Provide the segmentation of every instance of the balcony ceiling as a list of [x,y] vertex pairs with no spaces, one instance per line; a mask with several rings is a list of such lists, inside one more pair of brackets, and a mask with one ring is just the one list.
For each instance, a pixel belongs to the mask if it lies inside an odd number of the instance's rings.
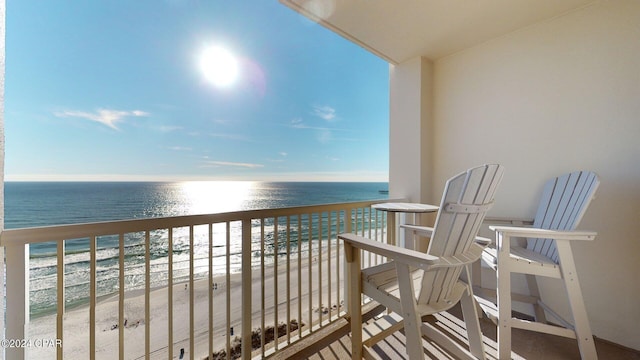
[[392,63],[396,64],[418,56],[423,56],[434,60],[487,41],[513,31],[560,15],[594,2],[594,0],[279,0],[285,5],[352,41]]

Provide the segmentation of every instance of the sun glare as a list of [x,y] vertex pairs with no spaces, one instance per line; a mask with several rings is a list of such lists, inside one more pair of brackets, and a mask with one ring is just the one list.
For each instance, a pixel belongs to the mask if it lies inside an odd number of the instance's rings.
[[244,181],[188,181],[180,184],[180,187],[186,208],[184,209],[186,214],[202,214],[244,210],[243,206],[253,193],[255,186],[254,182]]
[[238,76],[239,70],[238,62],[235,56],[228,50],[219,46],[211,46],[204,50],[200,57],[200,68],[206,79],[214,85],[220,87],[226,87],[232,85],[236,80]]

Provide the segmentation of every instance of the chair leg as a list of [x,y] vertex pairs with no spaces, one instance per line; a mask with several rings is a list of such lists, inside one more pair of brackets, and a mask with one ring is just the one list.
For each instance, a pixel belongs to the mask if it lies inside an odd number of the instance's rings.
[[472,291],[468,289],[461,299],[461,305],[463,313],[463,317],[466,325],[468,335],[470,352],[478,359],[485,359],[484,349],[482,340],[482,336],[476,304]]
[[571,252],[570,245],[567,241],[557,241],[556,243],[561,265],[562,274],[574,322],[576,337],[581,355],[582,359],[597,359],[597,355],[593,337],[591,331],[587,314],[584,304],[581,290],[577,274],[573,257]]
[[481,264],[482,260],[480,259],[481,260],[475,261],[472,265],[471,278],[468,282],[472,283],[474,287],[481,288],[482,288],[482,269]]
[[347,268],[348,272],[348,297],[347,302],[348,306],[347,311],[348,311],[351,328],[352,359],[362,359],[363,354],[362,349],[362,324],[361,301],[361,271],[360,250],[349,245],[345,244],[346,259],[348,264]]
[[396,262],[396,266],[401,303],[402,312],[402,316],[404,320],[405,335],[407,341],[406,350],[411,360],[424,360],[424,353],[422,344],[422,340],[420,328],[421,320],[417,313],[414,287],[413,282],[408,265]]
[[504,237],[500,232],[496,233],[498,248],[498,264],[496,272],[497,280],[497,296],[498,318],[497,334],[498,346],[498,358],[502,360],[505,359],[511,359],[511,324],[512,320],[511,307],[511,276],[509,267],[510,263],[509,246],[510,237]]
[[[482,259],[480,259],[472,264],[470,274],[471,280],[468,280],[468,283],[473,284],[472,289],[482,289],[482,269],[481,265]],[[483,311],[480,305],[477,301],[474,301],[476,308],[476,313],[478,314],[478,318],[482,318],[483,314]],[[466,272],[469,274],[469,271]]]

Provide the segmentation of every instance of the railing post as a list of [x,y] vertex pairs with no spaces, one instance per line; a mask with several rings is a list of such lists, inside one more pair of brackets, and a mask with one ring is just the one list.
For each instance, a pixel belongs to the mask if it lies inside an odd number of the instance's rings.
[[242,331],[241,335],[242,343],[241,355],[243,359],[250,359],[252,351],[252,313],[251,309],[252,299],[252,282],[251,259],[252,254],[251,249],[251,219],[242,219],[242,259],[241,263],[242,273]]
[[[6,314],[6,339],[26,339],[26,329],[29,319],[29,279],[28,258],[29,254],[28,245],[6,246],[6,308],[10,310]],[[24,348],[20,347],[10,347],[6,349],[6,359],[26,359]]]
[[[65,305],[65,265],[64,261],[65,253],[65,244],[63,240],[57,243],[57,305],[56,328],[57,339],[63,342]],[[63,350],[62,346],[56,347],[57,359],[63,359]],[[27,300],[29,296],[28,289],[27,289]]]
[[[6,312],[5,301],[5,260],[5,250],[4,246],[0,244],[0,339],[6,339],[5,332],[5,316]],[[5,350],[2,348],[0,348],[0,359],[5,359]],[[1,228],[2,224],[0,224],[0,232]]]
[[[350,278],[351,274],[350,265],[347,261],[347,257],[345,253],[344,262],[344,268],[346,272],[345,279],[343,283],[344,288],[345,304],[347,316],[350,318],[352,313],[350,306],[351,302],[349,296],[350,296],[349,285],[348,281],[345,280]],[[343,221],[344,225],[344,233],[351,233],[351,215],[353,209],[348,207],[349,208],[345,208]],[[340,246],[339,241],[338,242],[338,246]]]
[[[5,35],[6,23],[5,19],[6,15],[6,0],[0,0],[0,163],[2,168],[0,171],[0,202],[0,234],[4,229],[4,221],[5,217],[4,206],[5,205],[4,198],[4,166],[5,156],[4,127],[4,95],[5,73]],[[5,321],[6,309],[4,300],[5,296],[5,253],[4,244],[0,241],[0,339],[6,339],[5,328]],[[0,346],[0,359],[5,359],[5,350]]]

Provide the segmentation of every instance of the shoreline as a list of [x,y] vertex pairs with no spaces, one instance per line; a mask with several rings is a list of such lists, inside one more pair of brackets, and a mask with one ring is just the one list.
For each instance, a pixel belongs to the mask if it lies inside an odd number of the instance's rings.
[[[36,312],[30,314],[31,321],[56,313],[57,307],[54,302],[54,305],[43,306]],[[90,303],[90,299],[87,295],[87,298],[77,299],[64,307],[66,311],[71,311],[85,307],[89,307]],[[117,299],[119,295],[117,288],[110,293],[97,296],[96,301],[98,303],[105,301],[109,301],[112,297]],[[199,281],[208,279],[208,266],[199,265],[195,268],[205,268],[205,271],[196,271],[195,281]],[[189,264],[189,258],[178,260],[174,259],[174,272],[188,270],[186,267],[179,266],[179,264]],[[174,280],[173,285],[189,283],[189,276],[181,275],[178,276],[174,275]],[[214,274],[213,278],[226,278],[226,273],[219,271],[221,265],[214,262]],[[155,283],[153,279],[150,292],[169,286],[166,278],[161,284]],[[138,292],[143,293],[146,291],[144,286],[131,290],[127,290],[125,296],[136,296]],[[264,255],[265,267],[273,266],[273,261],[274,255],[270,253]],[[231,275],[236,274],[241,272],[239,263],[231,263]],[[297,247],[292,246],[291,259],[294,260],[297,258]],[[302,251],[303,262],[308,254],[308,248],[304,248]],[[225,260],[225,254],[218,254],[213,258]],[[260,265],[252,264],[252,271],[260,270]],[[144,266],[144,263],[137,263],[133,265],[133,269]],[[207,260],[207,257],[195,258],[196,263],[203,260]],[[164,271],[152,271],[152,274],[158,273]],[[279,254],[279,259],[284,258],[283,254]],[[81,253],[89,252],[83,250]],[[51,290],[55,291],[55,287]],[[233,256],[238,254],[231,254]],[[117,275],[114,279],[117,279]]]
[[[285,256],[277,264],[277,282],[275,274],[275,263],[269,263],[264,265],[264,284],[261,280],[262,267],[252,268],[252,329],[260,328],[264,317],[264,328],[293,320],[308,325],[321,317],[325,322],[332,313],[341,311],[341,299],[337,299],[338,288],[343,299],[343,278],[336,287],[336,269],[343,275],[343,254],[340,255],[340,264],[336,265],[336,249],[342,249],[338,244],[331,247],[332,290],[331,299],[332,304],[324,303],[328,298],[327,280],[323,277],[322,299],[319,299],[318,290],[315,286],[309,295],[309,261],[308,252],[302,252],[300,275],[300,283],[302,287],[302,298],[298,300],[298,257],[291,257],[288,276]],[[213,351],[224,350],[226,346],[227,321],[226,298],[230,298],[229,311],[230,325],[235,331],[230,341],[239,335],[241,327],[241,303],[242,293],[241,272],[225,275],[215,275],[212,281],[220,285],[216,288],[209,284],[209,276],[193,281],[194,323],[194,348],[196,357],[207,355],[209,350],[209,337],[213,338]],[[118,313],[119,293],[102,296],[97,302],[95,312],[96,358],[111,358],[119,345]],[[145,345],[145,289],[137,289],[125,293],[124,315],[125,351],[127,358],[144,357]],[[168,327],[168,286],[159,286],[149,291],[150,332],[151,357],[166,358],[169,334]],[[83,304],[68,310],[64,316],[64,330],[63,339],[64,353],[76,357],[89,357],[89,304]],[[190,303],[189,280],[173,283],[173,353],[179,355],[182,348],[189,353]],[[56,313],[33,318],[27,326],[27,335],[33,339],[56,339]],[[314,253],[311,263],[312,283],[316,283],[320,275],[325,276],[328,262],[328,252],[326,246],[321,253]],[[38,358],[55,357],[55,349],[44,348],[40,349],[28,349],[29,357]],[[213,291],[213,333],[209,334],[209,300],[208,293]],[[286,282],[289,277],[290,291],[290,315],[288,320],[286,306],[287,291]],[[265,291],[265,315],[261,311],[263,287]],[[318,260],[322,258],[322,273],[318,271]],[[278,313],[277,318],[274,303],[277,293]],[[297,310],[299,300],[302,305],[302,315]],[[226,285],[228,275],[230,290]],[[309,312],[309,300],[313,304]]]

